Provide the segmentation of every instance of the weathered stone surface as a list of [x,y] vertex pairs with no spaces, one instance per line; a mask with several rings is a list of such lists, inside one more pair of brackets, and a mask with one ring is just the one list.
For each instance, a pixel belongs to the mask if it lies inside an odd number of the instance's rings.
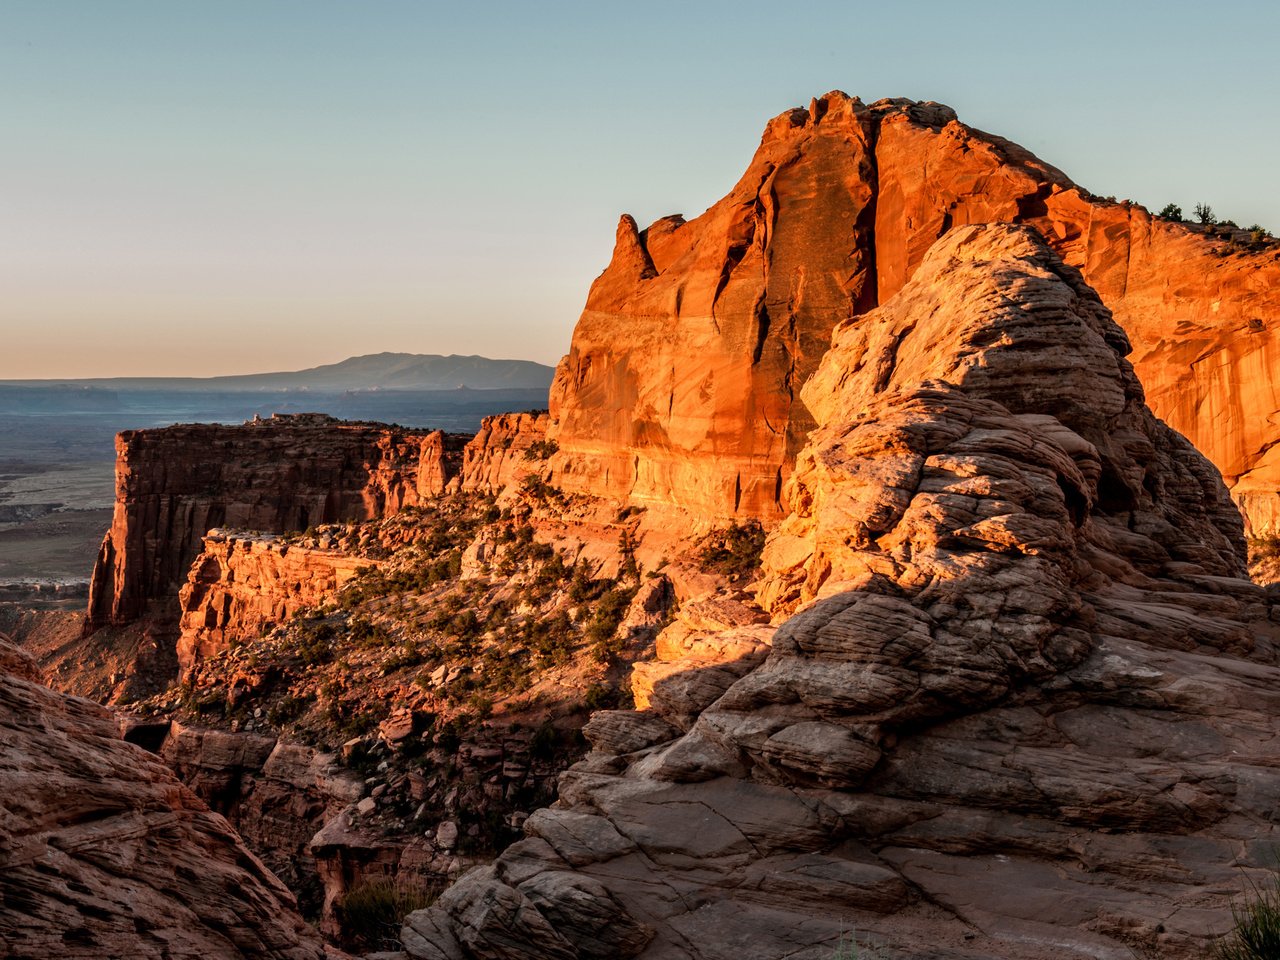
[[180,676],[185,677],[204,659],[236,643],[259,638],[265,628],[282,622],[301,610],[329,600],[363,567],[377,566],[377,562],[337,551],[309,549],[268,536],[256,536],[213,530],[203,540],[203,551],[195,560],[179,593],[181,615],[177,654]]
[[0,741],[4,744],[0,770],[0,940],[5,956],[99,959],[109,957],[205,960],[216,958],[324,958],[326,952],[318,936],[296,913],[291,894],[247,849],[225,821],[179,784],[159,760],[118,738],[116,724],[107,710],[89,701],[58,694],[30,680],[30,670],[10,669],[21,654],[0,640]]
[[[829,957],[851,930],[897,957],[1127,957],[1135,950],[1172,958],[1204,956],[1210,936],[1228,929],[1242,877],[1265,873],[1280,782],[1271,772],[1270,745],[1280,733],[1276,631],[1268,592],[1245,580],[1240,518],[1213,466],[1146,408],[1124,335],[1098,298],[1031,228],[993,225],[952,229],[885,306],[842,324],[802,399],[819,421],[784,491],[790,515],[770,534],[759,592],[779,616],[800,609],[774,630],[747,623],[686,622],[657,644],[661,660],[637,670],[634,685],[659,722],[601,717],[598,750],[562,778],[559,804],[527,821],[530,838],[446,895],[430,914],[431,948],[410,947],[410,956],[509,957],[511,930],[559,955],[587,957],[574,932],[607,913],[649,931],[644,945],[619,947],[620,956],[711,958]],[[540,899],[525,894],[549,877]],[[688,732],[662,741],[671,725]]]
[[643,231],[626,215],[619,224],[613,261],[596,281],[551,391],[551,436],[560,446],[554,480],[565,489],[684,509],[697,516],[778,518],[785,514],[780,492],[814,419],[798,393],[824,354],[832,328],[892,297],[916,271],[931,246],[948,231],[967,224],[995,221],[1031,223],[1098,293],[1134,344],[1133,361],[1154,412],[1193,441],[1226,476],[1258,537],[1280,535],[1279,363],[1274,318],[1280,311],[1280,260],[1274,246],[1248,252],[1194,226],[1155,219],[1139,206],[1096,198],[1018,145],[966,126],[945,105],[886,99],[870,105],[835,91],[770,122],[749,168],[729,194],[696,219],[662,218]]
[[550,418],[545,414],[511,413],[483,418],[480,432],[466,444],[459,481],[462,489],[491,493],[499,492],[508,484],[525,473],[537,471],[545,458],[533,445],[545,441]]
[[313,836],[327,823],[335,821],[348,806],[358,801],[366,790],[362,777],[341,765],[334,754],[305,745],[278,741],[275,737],[213,729],[172,722],[157,749],[159,756],[198,797],[234,824],[237,831],[277,875],[293,890],[308,915],[315,915],[329,900],[323,868],[312,849]]

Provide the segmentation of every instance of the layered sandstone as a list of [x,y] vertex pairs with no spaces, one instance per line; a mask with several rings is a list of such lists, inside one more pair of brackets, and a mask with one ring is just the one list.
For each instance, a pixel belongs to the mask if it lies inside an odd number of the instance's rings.
[[285,533],[335,521],[368,519],[416,506],[455,486],[467,437],[433,431],[413,431],[376,424],[341,422],[321,414],[276,416],[238,426],[191,424],[152,430],[126,431],[117,437],[116,500],[112,525],[105,537],[92,576],[85,631],[92,649],[70,652],[81,660],[136,649],[143,653],[110,679],[104,698],[147,696],[167,687],[179,670],[175,647],[179,631],[178,593],[210,530],[225,527],[243,531]]
[[1130,957],[1135,949],[1173,958],[1204,956],[1209,938],[1228,929],[1243,877],[1266,877],[1275,842],[1272,744],[1280,729],[1273,596],[1244,578],[1240,521],[1217,472],[1185,439],[1152,416],[1129,361],[1127,339],[1101,301],[1033,230],[992,225],[951,230],[885,306],[837,327],[832,348],[801,399],[819,421],[784,492],[789,514],[767,545],[763,598],[777,610],[804,607],[774,631],[722,604],[672,626],[657,645],[664,666],[638,673],[649,711],[600,713],[586,729],[595,751],[562,779],[559,803],[529,819],[525,836],[490,867],[474,870],[406,925],[403,940],[412,958],[586,957],[828,958],[855,933],[901,957]]
[[524,473],[540,467],[552,450],[546,444],[546,434],[551,419],[544,413],[510,413],[483,418],[481,429],[465,447],[460,477],[461,489],[496,494]]
[[154,749],[187,787],[230,823],[271,869],[297,896],[308,917],[319,915],[326,893],[311,846],[312,837],[368,792],[362,776],[344,767],[335,753],[253,732],[235,732],[197,727],[176,722],[160,721],[141,725],[125,735]]
[[377,562],[337,550],[311,549],[275,537],[242,535],[216,530],[203,538],[203,550],[192,565],[179,595],[181,614],[177,653],[180,675],[188,677],[200,661],[235,644],[260,637],[266,629],[283,622],[300,611],[327,602],[363,568],[375,567]]
[[954,226],[991,221],[1030,223],[1096,289],[1134,344],[1134,363],[1154,411],[1209,456],[1236,490],[1256,536],[1276,534],[1280,463],[1273,447],[1280,434],[1274,318],[1280,310],[1280,265],[1275,247],[1242,254],[1200,228],[1158,220],[1136,205],[1098,199],[1019,146],[959,123],[950,107],[890,99],[869,105],[835,92],[772,120],[747,171],[728,195],[694,220],[666,217],[643,230],[623,216],[612,260],[595,283],[551,390],[551,436],[561,448],[556,481],[563,489],[686,509],[700,516],[774,519],[782,516],[781,490],[814,419],[798,391],[817,367],[835,325],[886,301],[911,277],[932,244]]
[[245,847],[229,825],[187,790],[159,760],[119,738],[115,722],[106,709],[88,701],[55,693],[36,682],[36,667],[20,650],[0,641],[0,737],[5,749],[0,769],[0,942],[5,956],[99,959],[106,957],[207,960],[249,957],[321,960],[326,952],[317,934],[297,914],[291,894]]
[[342,520],[371,518],[415,504],[442,491],[459,470],[465,437],[424,431],[407,431],[376,424],[347,423],[316,415],[280,416],[239,426],[191,424],[152,430],[126,431],[117,438],[116,501],[112,526],[103,543],[91,584],[89,628],[129,622],[145,613],[149,602],[175,597],[209,530],[220,527],[281,533]]

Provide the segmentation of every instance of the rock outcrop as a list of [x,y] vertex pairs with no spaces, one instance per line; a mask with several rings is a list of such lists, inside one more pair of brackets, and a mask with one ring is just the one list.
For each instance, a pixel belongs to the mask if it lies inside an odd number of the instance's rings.
[[152,430],[126,431],[117,437],[116,502],[113,523],[103,543],[91,584],[88,628],[131,622],[147,611],[148,602],[174,599],[209,530],[222,527],[280,533],[342,520],[371,518],[395,511],[442,492],[460,468],[465,437],[434,432],[401,430],[378,424],[347,423],[318,415],[279,416],[241,426],[190,424]]
[[520,475],[533,469],[550,455],[552,448],[547,445],[546,434],[550,420],[546,413],[512,413],[483,418],[480,432],[466,445],[460,477],[461,489],[491,493],[499,492]]
[[105,537],[92,576],[85,630],[92,645],[140,651],[125,674],[112,681],[109,698],[146,696],[165,688],[178,675],[179,593],[210,529],[226,527],[244,531],[282,533],[342,520],[363,520],[417,505],[455,486],[467,437],[435,431],[410,431],[379,424],[345,423],[323,415],[276,416],[238,426],[191,424],[152,430],[127,431],[117,436],[116,501],[112,526]]
[[[885,306],[843,324],[801,400],[818,421],[784,494],[789,514],[767,544],[762,597],[778,611],[802,607],[774,631],[751,622],[677,623],[657,644],[666,666],[644,678],[649,712],[609,711],[587,725],[594,752],[562,778],[559,804],[529,818],[524,839],[410,918],[402,938],[412,958],[827,958],[853,935],[895,957],[1122,958],[1137,950],[1172,958],[1203,956],[1209,938],[1226,930],[1244,878],[1270,869],[1277,842],[1272,744],[1280,729],[1273,596],[1245,579],[1240,520],[1216,471],[1185,439],[1152,416],[1129,361],[1127,338],[1099,299],[1031,228],[988,225],[950,230]],[[690,658],[684,674],[671,669],[684,650]]]
[[361,569],[376,566],[376,562],[338,550],[310,549],[274,537],[241,535],[214,530],[203,539],[204,549],[190,568],[187,582],[180,591],[181,618],[177,652],[180,676],[187,677],[199,661],[238,642],[259,637],[267,629],[286,620],[298,612],[332,599]]
[[342,766],[336,754],[302,744],[285,742],[273,736],[244,731],[232,732],[165,721],[140,725],[125,736],[152,748],[197,796],[233,824],[237,832],[297,897],[307,916],[319,916],[326,893],[310,846],[313,836],[367,793],[363,776]]
[[206,960],[242,957],[320,960],[327,954],[318,936],[296,913],[292,895],[245,847],[227,823],[182,786],[159,760],[121,739],[109,711],[88,701],[55,693],[37,683],[37,667],[23,652],[0,640],[0,741],[5,745],[0,768],[0,946],[5,957],[100,959],[106,957]]
[[1191,439],[1225,474],[1258,537],[1280,535],[1280,438],[1276,319],[1280,312],[1280,247],[1247,251],[1203,229],[1153,218],[1139,206],[1096,198],[1019,146],[961,124],[950,107],[888,99],[869,105],[835,91],[771,121],[747,171],[728,195],[694,220],[668,216],[643,230],[623,216],[611,264],[596,281],[551,391],[551,437],[560,447],[555,482],[567,491],[593,493],[651,506],[674,505],[704,517],[779,519],[783,514],[781,490],[814,419],[798,391],[823,358],[833,326],[885,302],[911,277],[934,242],[955,226],[992,221],[1031,223],[1101,296],[1134,345],[1133,361],[1155,413]]

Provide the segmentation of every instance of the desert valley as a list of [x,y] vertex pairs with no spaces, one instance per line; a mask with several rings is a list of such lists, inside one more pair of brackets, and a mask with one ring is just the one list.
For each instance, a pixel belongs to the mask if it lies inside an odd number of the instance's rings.
[[[1097,196],[1022,146],[967,125],[942,103],[860,99],[835,91],[772,118],[740,180],[701,216],[622,220],[555,375],[536,364],[400,382],[377,356],[298,393],[298,373],[252,385],[264,395],[193,383],[124,384],[0,385],[28,454],[4,467],[0,676],[0,956],[15,958],[375,958],[379,960],[850,960],[1262,957],[1239,946],[1257,896],[1274,897],[1280,849],[1280,493],[1280,243],[1268,233]],[[113,491],[99,437],[116,427]]]

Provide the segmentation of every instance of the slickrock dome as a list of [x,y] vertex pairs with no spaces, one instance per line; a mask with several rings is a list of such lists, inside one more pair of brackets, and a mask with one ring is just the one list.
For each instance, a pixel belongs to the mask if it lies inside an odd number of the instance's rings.
[[122,740],[109,710],[87,700],[58,694],[40,685],[35,664],[24,652],[0,639],[0,927],[0,955],[10,958],[93,960],[108,958],[231,960],[246,957],[286,960],[323,960],[327,952],[317,933],[297,915],[290,892],[251,854],[221,816],[211,813],[157,758]]
[[767,544],[763,596],[777,610],[803,607],[773,632],[760,626],[688,632],[657,645],[662,662],[643,711],[598,713],[586,730],[595,750],[563,778],[559,804],[529,818],[526,835],[491,866],[471,872],[406,926],[405,945],[413,958],[826,958],[849,931],[884,942],[891,957],[1124,958],[1137,948],[1174,958],[1203,956],[1209,936],[1225,931],[1243,876],[1271,865],[1280,782],[1272,756],[1280,725],[1280,679],[1268,593],[1242,578],[1241,524],[1216,469],[1181,436],[1152,416],[1126,355],[1129,342],[1097,295],[1030,227],[983,225],[951,229],[884,306],[841,325],[801,399],[816,423],[781,499],[790,512]]

